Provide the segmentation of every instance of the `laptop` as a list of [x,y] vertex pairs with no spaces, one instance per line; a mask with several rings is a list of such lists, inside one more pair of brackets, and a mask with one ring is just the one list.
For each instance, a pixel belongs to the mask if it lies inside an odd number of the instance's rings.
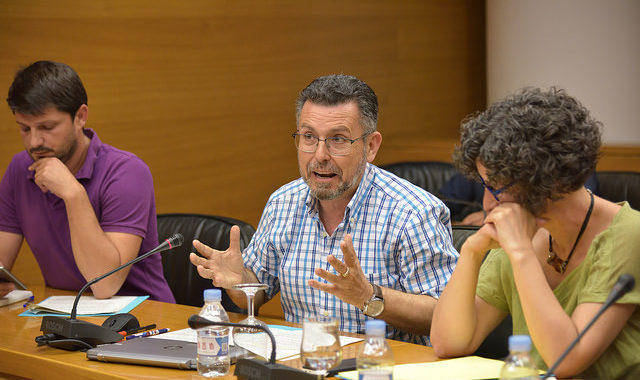
[[[197,344],[191,342],[157,338],[139,338],[116,343],[100,345],[87,351],[87,359],[106,362],[134,364],[175,368],[186,369],[197,369],[197,363],[196,359],[197,351]],[[237,346],[229,346],[229,353],[232,364],[235,363],[238,357],[246,357],[249,351]]]

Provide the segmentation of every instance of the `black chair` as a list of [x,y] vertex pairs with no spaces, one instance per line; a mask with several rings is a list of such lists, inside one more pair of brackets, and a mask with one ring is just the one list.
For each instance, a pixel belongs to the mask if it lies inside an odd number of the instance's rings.
[[399,177],[403,178],[435,195],[437,195],[444,184],[457,173],[455,167],[450,163],[435,161],[420,161],[418,162],[400,162],[391,164],[381,165],[380,168],[388,171]]
[[[209,215],[172,213],[174,214],[159,214],[157,218],[159,240],[163,241],[174,233],[181,233],[185,240],[182,246],[162,253],[163,272],[178,304],[182,304],[201,307],[203,303],[203,290],[214,287],[211,280],[203,278],[199,275],[195,266],[190,263],[189,256],[191,252],[197,253],[191,242],[196,239],[217,250],[226,250],[229,245],[229,234],[232,226],[237,224],[240,228],[240,244],[242,249],[247,246],[255,230],[250,224],[233,218]],[[228,311],[246,313],[246,311],[237,307],[223,289],[222,294],[222,305]]]
[[445,162],[433,161],[417,161],[415,162],[401,162],[379,166],[381,168],[390,172],[426,190],[430,193],[440,198],[447,206],[451,211],[451,220],[455,222],[460,222],[468,215],[474,212],[482,210],[482,204],[478,202],[444,195],[440,192],[450,179],[456,184],[462,181],[466,184],[468,182],[469,186],[474,186],[474,183],[466,179],[458,173],[453,164]]
[[596,171],[597,187],[597,195],[612,202],[628,201],[631,207],[640,211],[640,172],[610,171]]

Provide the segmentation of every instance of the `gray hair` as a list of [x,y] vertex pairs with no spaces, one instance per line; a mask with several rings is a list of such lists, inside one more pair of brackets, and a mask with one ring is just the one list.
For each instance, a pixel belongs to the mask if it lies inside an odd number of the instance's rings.
[[375,131],[377,127],[378,109],[378,102],[377,97],[373,90],[363,81],[351,75],[337,74],[319,77],[314,80],[300,92],[296,101],[296,122],[299,123],[299,118],[303,105],[308,101],[315,104],[330,106],[338,105],[354,101],[357,103],[360,113],[360,121],[366,134],[371,133]]
[[593,172],[600,154],[602,124],[591,117],[588,110],[563,90],[553,87],[546,91],[536,88],[525,88],[499,102],[492,104],[486,111],[470,116],[461,123],[461,144],[455,148],[453,159],[458,169],[471,179],[478,180],[477,162],[487,167],[487,176],[490,183],[506,185],[513,182],[514,186],[506,190],[531,213],[539,215],[546,210],[547,200],[559,200],[563,195],[579,189]]

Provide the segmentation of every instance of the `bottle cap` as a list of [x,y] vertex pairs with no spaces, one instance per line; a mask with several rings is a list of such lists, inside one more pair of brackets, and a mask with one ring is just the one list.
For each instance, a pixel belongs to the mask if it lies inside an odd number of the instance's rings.
[[530,351],[531,347],[531,341],[530,336],[526,335],[514,335],[509,337],[509,343],[508,341],[510,351]]
[[386,322],[382,320],[379,320],[376,319],[372,320],[367,320],[365,324],[365,330],[367,335],[384,335],[386,331]]
[[219,289],[207,289],[205,290],[204,291],[204,301],[220,301],[221,299],[221,290]]

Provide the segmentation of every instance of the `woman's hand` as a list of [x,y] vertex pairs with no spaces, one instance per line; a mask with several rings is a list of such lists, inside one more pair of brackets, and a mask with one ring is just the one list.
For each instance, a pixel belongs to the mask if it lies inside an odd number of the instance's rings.
[[512,202],[503,202],[492,210],[487,216],[485,220],[485,226],[490,225],[494,227],[490,230],[494,235],[491,237],[511,256],[533,251],[532,242],[533,237],[539,228],[538,222],[535,217],[520,205]]

